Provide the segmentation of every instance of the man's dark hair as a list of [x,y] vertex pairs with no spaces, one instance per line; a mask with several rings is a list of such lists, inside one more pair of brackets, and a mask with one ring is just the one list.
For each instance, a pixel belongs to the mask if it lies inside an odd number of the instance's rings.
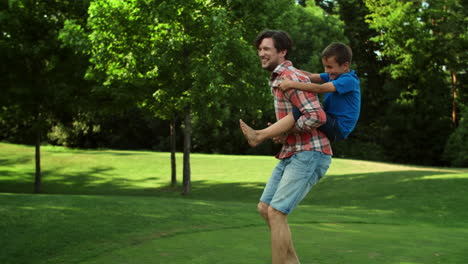
[[284,59],[288,59],[289,52],[291,51],[293,43],[291,38],[288,33],[283,31],[277,30],[266,30],[262,32],[261,32],[256,38],[254,42],[256,48],[258,49],[263,39],[268,38],[272,38],[275,48],[280,52],[286,50],[287,52]]
[[341,65],[346,62],[349,62],[351,65],[352,57],[352,51],[350,47],[345,44],[338,42],[334,42],[325,48],[321,54],[321,58],[323,58],[327,59],[334,56],[336,61],[339,65]]

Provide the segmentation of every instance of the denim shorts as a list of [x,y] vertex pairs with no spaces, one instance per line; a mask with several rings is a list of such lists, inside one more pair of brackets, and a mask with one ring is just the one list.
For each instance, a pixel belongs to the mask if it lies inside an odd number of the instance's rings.
[[315,151],[304,151],[299,152],[288,158],[282,159],[274,169],[271,177],[266,185],[262,195],[260,201],[265,203],[277,210],[285,214],[289,214],[294,209],[310,190],[325,174],[328,169],[331,162],[331,156]]
[[[345,140],[347,136],[348,135],[344,136],[340,129],[336,118],[332,115],[328,113],[326,113],[327,120],[325,124],[324,124],[318,128],[321,131],[325,133],[329,140],[333,142],[338,141]],[[294,107],[292,113],[293,111],[293,115],[295,122],[299,119],[302,114],[298,108]]]
[[340,141],[346,139],[346,138],[342,133],[340,129],[336,118],[331,115],[327,113],[326,112],[327,119],[326,123],[318,128],[321,131],[325,133],[328,138],[331,142]]

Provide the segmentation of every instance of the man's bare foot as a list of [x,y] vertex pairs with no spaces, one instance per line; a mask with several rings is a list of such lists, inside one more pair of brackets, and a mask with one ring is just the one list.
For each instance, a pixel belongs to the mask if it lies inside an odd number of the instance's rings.
[[260,139],[258,135],[256,130],[253,129],[240,119],[241,120],[239,120],[242,131],[248,142],[251,147],[254,147],[261,143],[263,140]]

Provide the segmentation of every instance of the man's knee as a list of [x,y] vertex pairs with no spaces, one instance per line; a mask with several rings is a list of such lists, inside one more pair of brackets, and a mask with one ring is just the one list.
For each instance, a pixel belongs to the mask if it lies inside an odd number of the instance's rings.
[[268,216],[268,211],[269,205],[263,202],[259,202],[257,207],[258,211],[262,217],[267,218]]
[[286,218],[287,216],[287,215],[280,211],[274,208],[269,206],[267,214],[269,219],[274,221],[275,220],[282,220]]

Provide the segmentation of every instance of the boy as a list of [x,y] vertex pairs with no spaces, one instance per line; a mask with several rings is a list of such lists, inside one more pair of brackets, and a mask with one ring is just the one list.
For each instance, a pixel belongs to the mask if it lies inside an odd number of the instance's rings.
[[[292,88],[315,93],[325,93],[323,103],[327,118],[327,123],[317,128],[326,134],[330,141],[337,141],[346,139],[354,128],[359,117],[360,109],[360,82],[354,70],[350,69],[352,54],[351,48],[342,43],[332,43],[324,49],[321,55],[322,62],[326,73],[316,74],[304,72],[313,83],[299,82],[292,81],[288,79],[284,79],[277,88],[285,91]],[[277,137],[289,131],[294,125],[296,121],[302,114],[296,107],[295,109],[286,116],[270,126],[261,130],[255,130],[250,127],[241,120],[240,121],[241,128],[250,145],[254,147],[269,138]]]

